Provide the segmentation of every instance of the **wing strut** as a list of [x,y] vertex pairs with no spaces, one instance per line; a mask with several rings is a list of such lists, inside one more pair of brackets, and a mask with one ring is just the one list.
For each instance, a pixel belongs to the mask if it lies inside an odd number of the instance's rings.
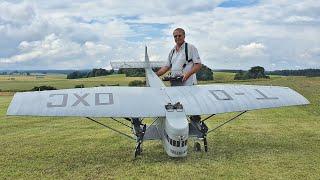
[[217,129],[232,121],[234,120],[243,114],[247,112],[248,111],[244,111],[242,112],[236,116],[228,120],[214,128],[207,132],[208,135],[211,131],[212,132]]
[[124,123],[121,122],[116,119],[111,117],[111,119],[115,121],[115,122],[119,122],[118,123],[131,129],[132,131],[133,128]]
[[209,116],[203,120],[200,121],[204,121],[203,122],[216,115],[217,114],[213,114]]
[[85,117],[88,119],[98,124],[100,124],[100,125],[105,127],[111,130],[113,130],[113,131],[125,136],[126,137],[130,138],[128,139],[136,140],[136,139],[124,133],[119,131],[104,124],[99,122],[96,120],[89,117]]

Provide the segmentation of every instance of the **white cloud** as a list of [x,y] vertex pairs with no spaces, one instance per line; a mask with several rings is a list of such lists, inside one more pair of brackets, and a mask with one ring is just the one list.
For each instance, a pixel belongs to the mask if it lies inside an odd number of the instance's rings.
[[72,56],[73,54],[77,54],[80,47],[81,46],[77,44],[72,42],[69,42],[59,38],[54,34],[51,34],[47,36],[41,41],[37,41],[29,42],[24,41],[20,43],[19,47],[21,50],[21,54],[15,55],[9,58],[2,58],[1,57],[0,62],[11,63],[15,63],[29,61],[38,60],[44,60],[46,58],[62,58],[68,56]]
[[[173,2],[168,0],[145,1],[137,0],[133,6],[131,1],[127,0],[118,1],[104,0],[81,1],[63,0],[50,1],[31,0],[27,1],[0,1],[0,69],[11,68],[48,68],[90,68],[100,66],[104,67],[111,60],[142,60],[143,56],[144,45],[149,44],[150,59],[155,60],[166,60],[169,50],[174,44],[172,36],[172,30],[177,27],[183,27],[187,33],[186,40],[197,47],[204,63],[215,68],[247,68],[254,65],[263,65],[267,69],[274,69],[319,66],[319,55],[310,51],[319,47],[320,38],[319,25],[320,11],[320,2],[313,0],[300,1],[276,0],[263,0],[253,6],[228,8],[216,7],[222,0],[191,1],[185,2],[181,0]],[[284,64],[280,62],[285,59],[288,63]]]
[[254,56],[258,56],[263,55],[263,51],[265,50],[265,46],[264,45],[260,43],[253,42],[251,43],[246,45],[242,45],[236,48],[235,51],[242,57]]
[[84,47],[84,49],[87,55],[91,56],[95,57],[93,56],[100,55],[105,55],[105,54],[110,52],[112,48],[109,46],[102,44],[97,44],[93,42],[85,42]]
[[305,16],[291,16],[284,20],[284,21],[289,23],[302,22],[311,22],[315,21],[315,19],[311,17]]
[[0,21],[2,21],[12,23],[16,25],[22,25],[30,23],[30,22],[35,16],[35,12],[33,7],[32,4],[25,2],[17,4],[10,3],[3,1],[5,2],[0,3]]
[[319,61],[320,61],[320,47],[317,48],[309,49],[304,52],[300,54],[300,58],[304,60],[309,60],[315,58]]

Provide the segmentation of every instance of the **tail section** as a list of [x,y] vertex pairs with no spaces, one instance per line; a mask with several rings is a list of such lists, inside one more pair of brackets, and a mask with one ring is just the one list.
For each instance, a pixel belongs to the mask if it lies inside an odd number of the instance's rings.
[[150,63],[147,50],[147,46],[145,46],[145,59],[146,65],[151,65],[148,63]]
[[145,48],[145,60],[143,61],[135,61],[119,62],[121,61],[114,62],[110,62],[113,69],[128,68],[155,68],[164,66],[166,62],[162,61],[152,61],[150,62],[147,50],[147,45]]
[[113,69],[128,68],[143,68],[145,69],[146,77],[146,82],[148,86],[153,87],[165,87],[165,86],[161,79],[153,72],[152,68],[161,67],[165,65],[167,63],[164,61],[154,61],[150,62],[147,50],[147,45],[145,48],[145,59],[143,63],[143,61],[135,62],[111,62],[111,65]]

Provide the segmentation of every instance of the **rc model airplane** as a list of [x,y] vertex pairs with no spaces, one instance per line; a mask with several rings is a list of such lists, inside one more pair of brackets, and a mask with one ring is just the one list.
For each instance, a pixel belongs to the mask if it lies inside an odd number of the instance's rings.
[[[309,101],[297,92],[287,87],[228,84],[220,84],[166,87],[160,78],[153,72],[152,68],[163,66],[163,62],[150,62],[146,48],[144,62],[114,62],[110,64],[115,68],[144,68],[146,73],[146,82],[148,87],[99,87],[31,92],[21,92],[15,94],[7,111],[7,115],[26,116],[68,116],[85,117],[92,121],[119,133],[136,141],[134,156],[140,155],[142,151],[142,143],[147,140],[161,140],[165,151],[170,157],[183,157],[187,155],[188,145],[188,138],[196,138],[195,149],[200,150],[201,146],[199,142],[203,142],[205,151],[209,150],[206,137],[209,133],[240,116],[247,111],[266,108],[274,108],[284,106],[302,105],[309,104]],[[216,127],[210,130],[206,126],[205,121],[214,115],[228,112],[240,112],[239,114]],[[108,126],[92,118],[107,117],[132,129],[133,137]],[[154,118],[154,121],[149,125],[143,124],[144,118]],[[208,117],[201,120],[194,120],[190,117],[201,117],[198,115],[208,115]],[[122,118],[131,122],[131,126],[129,126],[115,118]]]

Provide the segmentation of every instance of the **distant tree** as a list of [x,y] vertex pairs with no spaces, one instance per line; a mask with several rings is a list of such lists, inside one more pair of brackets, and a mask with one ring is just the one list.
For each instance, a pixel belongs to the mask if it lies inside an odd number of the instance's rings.
[[142,68],[120,68],[118,72],[118,74],[124,74],[128,77],[144,77],[145,75],[145,70]]
[[79,71],[75,71],[67,75],[67,79],[75,79],[82,78],[87,76],[87,74],[88,73]]
[[110,71],[100,68],[101,69],[94,69],[88,73],[87,77],[93,77],[104,76],[109,75],[114,73],[114,70],[110,70]]
[[248,75],[250,79],[266,78],[265,71],[266,70],[262,67],[260,66],[256,66],[254,67],[250,67],[252,68],[248,71]]
[[213,76],[212,70],[208,67],[203,64],[202,65],[202,66],[200,70],[196,73],[197,79],[203,81],[213,80],[214,79]]
[[38,86],[40,87],[36,86],[35,87],[30,90],[32,91],[37,91],[52,90],[57,90],[57,88],[51,86],[47,86],[43,85],[44,86]]
[[273,75],[291,76],[302,76],[313,77],[320,76],[320,69],[303,69],[299,70],[279,70],[268,72],[268,74]]
[[[142,68],[120,68],[118,72],[118,74],[124,74],[128,77],[145,77],[145,70]],[[204,80],[202,81],[209,80],[213,80],[213,74],[211,69],[204,65],[203,64],[201,69],[197,74],[197,79],[200,80]],[[153,71],[157,71],[161,68],[153,68]]]
[[263,67],[259,66],[254,66],[256,67],[251,67],[251,68],[248,72],[240,71],[235,75],[234,80],[238,80],[253,79],[265,78],[269,79],[270,77],[265,75],[265,69]]
[[67,79],[75,79],[82,78],[93,77],[104,76],[109,75],[114,73],[114,70],[106,70],[101,68],[99,69],[93,69],[93,70],[88,72],[86,71],[75,71],[67,75]]
[[82,84],[78,85],[75,85],[75,88],[82,88],[86,87]]
[[242,71],[240,71],[237,73],[236,74],[234,78],[234,80],[240,80],[249,79],[248,74],[244,71],[240,70]]
[[139,87],[144,86],[145,86],[146,82],[144,81],[139,80],[136,80],[129,82],[129,86],[141,86]]

